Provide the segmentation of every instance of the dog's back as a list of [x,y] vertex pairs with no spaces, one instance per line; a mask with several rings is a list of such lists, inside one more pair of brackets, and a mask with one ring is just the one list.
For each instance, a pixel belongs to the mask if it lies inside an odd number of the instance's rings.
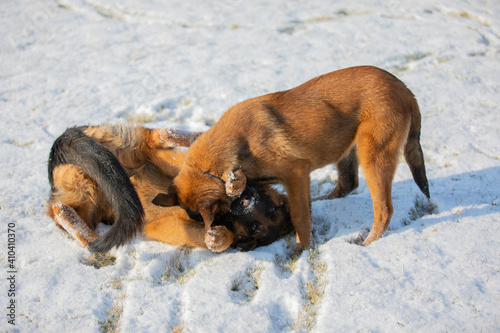
[[[295,88],[285,91],[273,93],[243,101],[229,109],[214,126],[192,145],[188,154],[188,160],[193,160],[193,164],[207,170],[217,170],[221,173],[225,172],[228,163],[237,164],[241,162],[248,178],[274,177],[282,168],[276,169],[276,164],[283,163],[288,166],[290,161],[301,160],[310,161],[312,170],[339,160],[355,142],[359,127],[363,123],[376,124],[377,128],[370,129],[379,133],[396,128],[407,132],[412,108],[416,101],[410,90],[398,78],[383,70],[368,66],[362,66],[333,72],[315,78]],[[204,156],[230,155],[229,162],[215,161]]]

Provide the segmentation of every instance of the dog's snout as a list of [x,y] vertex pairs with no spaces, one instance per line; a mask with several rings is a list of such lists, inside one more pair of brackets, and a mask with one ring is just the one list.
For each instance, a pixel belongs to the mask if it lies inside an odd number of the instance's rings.
[[233,245],[238,251],[245,252],[251,251],[257,247],[257,241],[255,238],[247,237],[238,237],[234,239]]
[[250,198],[246,197],[244,198],[242,198],[239,202],[239,206],[243,208],[245,208],[249,206],[251,202]]
[[244,191],[239,198],[232,202],[230,210],[232,214],[238,215],[242,215],[249,214],[253,210],[258,197],[257,192],[251,187],[247,187]]

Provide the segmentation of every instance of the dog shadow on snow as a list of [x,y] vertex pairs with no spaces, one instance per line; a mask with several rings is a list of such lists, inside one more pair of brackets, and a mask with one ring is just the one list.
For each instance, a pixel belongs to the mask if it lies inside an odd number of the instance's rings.
[[[429,178],[429,182],[431,199],[429,200],[421,193],[412,179],[393,183],[392,193],[394,212],[389,229],[385,235],[402,232],[408,228],[413,228],[418,230],[450,220],[458,220],[467,216],[481,216],[500,211],[500,188],[497,183],[500,178],[500,165],[476,171],[472,171],[440,178]],[[312,202],[312,213],[313,237],[316,246],[335,238],[345,238],[349,243],[360,244],[371,228],[373,223],[373,213],[371,197],[364,179],[360,178],[360,185],[354,192],[343,198]]]

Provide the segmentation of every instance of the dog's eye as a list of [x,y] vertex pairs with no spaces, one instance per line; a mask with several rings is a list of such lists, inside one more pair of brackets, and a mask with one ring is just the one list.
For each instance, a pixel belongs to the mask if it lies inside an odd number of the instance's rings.
[[252,222],[251,224],[247,225],[246,229],[249,236],[253,236],[258,232],[259,228],[259,226],[257,222]]
[[266,218],[271,220],[274,221],[277,219],[276,208],[274,207],[271,208],[266,210],[265,216]]
[[264,232],[265,234],[265,228],[258,222],[260,221],[253,221],[253,222],[247,225],[246,228],[246,229],[248,236],[255,237],[261,237]]

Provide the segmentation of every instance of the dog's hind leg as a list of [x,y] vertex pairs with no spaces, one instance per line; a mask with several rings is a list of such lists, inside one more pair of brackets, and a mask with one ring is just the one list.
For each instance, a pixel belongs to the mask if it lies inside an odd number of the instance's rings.
[[358,154],[360,163],[372,198],[374,215],[374,221],[373,226],[368,236],[363,243],[365,247],[382,236],[388,228],[393,212],[392,198],[391,194],[392,186],[392,182],[396,170],[401,148],[407,135],[407,131],[395,131],[380,136],[380,129],[375,129],[378,131],[377,135],[373,135],[373,129],[368,127],[368,130],[360,130],[358,137]]
[[60,202],[59,202],[52,205],[51,209],[52,209],[54,219],[57,224],[65,230],[84,247],[88,247],[88,244],[100,237],[91,230],[88,226],[71,206],[66,205]]
[[103,199],[100,191],[95,182],[84,172],[82,168],[71,164],[58,165],[53,171],[54,186],[49,197],[46,214],[55,220],[55,215],[53,208],[56,203],[63,203],[64,205],[72,207],[83,221],[89,228],[93,229],[101,219],[111,217],[104,214],[108,205]]
[[373,204],[374,220],[373,226],[368,236],[363,243],[364,246],[368,245],[382,236],[388,228],[393,212],[392,198],[391,196],[393,172],[390,171],[396,168],[391,166],[386,169],[379,166],[367,163],[363,163],[363,159],[361,159],[361,163],[367,184],[371,194]]
[[338,180],[337,184],[332,192],[326,195],[319,197],[313,199],[314,201],[319,200],[338,198],[344,197],[357,188],[359,183],[358,178],[358,168],[359,164],[356,150],[356,146],[353,146],[347,154],[338,161],[336,165],[338,176]]

